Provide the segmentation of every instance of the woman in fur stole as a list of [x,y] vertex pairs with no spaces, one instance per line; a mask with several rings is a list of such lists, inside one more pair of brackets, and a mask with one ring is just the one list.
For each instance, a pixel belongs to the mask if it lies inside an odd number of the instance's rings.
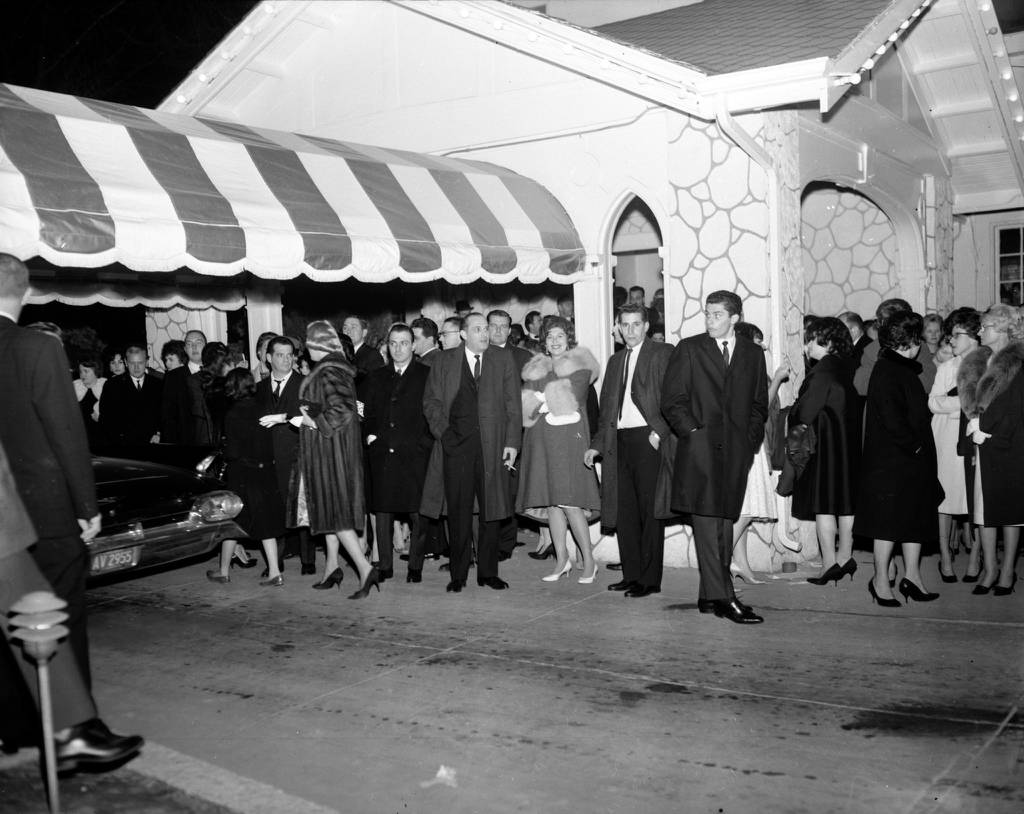
[[[1022,326],[1016,309],[1005,305],[993,305],[981,318],[980,342],[982,346],[965,357],[958,372],[958,389],[967,425],[967,441],[973,442],[973,467],[967,467],[968,494],[972,520],[980,526],[984,574],[972,593],[1005,596],[1012,592],[1016,580],[1015,564],[1020,528],[1024,523],[1024,429],[1024,347]],[[997,536],[1001,527],[1003,535],[1003,561],[997,576],[996,564]]]
[[524,366],[522,387],[524,431],[517,511],[548,522],[557,558],[555,572],[542,579],[554,582],[571,571],[566,545],[567,527],[571,531],[582,554],[584,575],[577,580],[583,584],[593,583],[597,569],[592,554],[588,518],[600,508],[600,497],[595,473],[583,464],[591,435],[585,408],[589,387],[598,378],[600,367],[588,349],[577,347],[572,323],[560,316],[546,319],[540,337],[546,352],[535,356]]

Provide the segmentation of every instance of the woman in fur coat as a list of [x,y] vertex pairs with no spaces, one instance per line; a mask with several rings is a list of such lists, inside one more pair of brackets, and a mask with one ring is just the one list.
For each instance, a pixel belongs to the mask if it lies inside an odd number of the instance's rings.
[[[980,347],[965,357],[958,372],[958,390],[967,424],[967,436],[974,443],[973,469],[967,471],[969,504],[973,521],[980,526],[984,574],[972,592],[981,596],[993,592],[997,597],[1011,594],[1016,580],[1015,564],[1020,528],[1024,523],[1024,406],[1024,344],[1021,340],[1022,327],[1015,308],[995,304],[981,317]],[[1001,568],[997,576],[996,561],[997,535],[1002,528],[1004,550]]]
[[309,526],[311,534],[326,534],[326,563],[324,579],[312,587],[319,589],[329,589],[341,583],[343,575],[339,560],[339,544],[343,546],[358,570],[361,588],[348,598],[365,598],[374,585],[379,589],[380,574],[366,559],[358,534],[363,529],[366,512],[363,472],[363,454],[354,380],[356,373],[349,345],[348,352],[334,327],[326,321],[315,321],[307,327],[306,347],[316,365],[300,386],[299,456],[291,477],[287,524],[292,527]]
[[577,347],[572,323],[560,316],[545,320],[541,338],[546,353],[534,356],[523,368],[523,419],[525,428],[516,511],[548,522],[557,558],[555,572],[542,579],[554,582],[572,570],[566,547],[567,527],[571,531],[582,554],[584,575],[577,580],[583,584],[593,583],[597,570],[589,534],[589,517],[601,507],[596,474],[583,464],[591,435],[586,413],[587,393],[600,371],[597,361],[586,348]]

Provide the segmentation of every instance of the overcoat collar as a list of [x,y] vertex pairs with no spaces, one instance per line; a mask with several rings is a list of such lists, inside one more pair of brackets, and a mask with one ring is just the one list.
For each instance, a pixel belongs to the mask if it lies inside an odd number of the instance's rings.
[[914,359],[909,359],[889,348],[882,348],[879,353],[879,360],[885,359],[910,370],[913,371],[914,375],[919,375],[922,370],[922,364]]

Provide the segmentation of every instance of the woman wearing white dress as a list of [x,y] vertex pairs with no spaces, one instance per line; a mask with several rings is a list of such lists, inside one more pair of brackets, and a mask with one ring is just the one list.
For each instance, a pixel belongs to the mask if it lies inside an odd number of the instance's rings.
[[957,450],[961,432],[961,402],[957,389],[957,375],[963,358],[979,346],[980,314],[972,308],[957,308],[946,318],[943,328],[953,355],[938,365],[935,380],[929,396],[928,405],[933,414],[931,426],[937,452],[938,476],[945,495],[938,508],[939,516],[940,577],[944,583],[958,582],[952,563],[952,545],[954,538],[955,518],[968,513],[964,460]]

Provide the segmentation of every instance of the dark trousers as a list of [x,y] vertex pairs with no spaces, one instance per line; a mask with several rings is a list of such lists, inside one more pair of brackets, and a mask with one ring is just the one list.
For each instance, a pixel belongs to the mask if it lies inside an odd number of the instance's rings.
[[[446,452],[444,458],[444,484],[448,513],[449,540],[451,556],[450,572],[452,580],[467,580],[472,553],[472,525],[474,506],[474,499],[481,508],[486,506],[482,450],[478,439],[461,448],[453,456]],[[478,579],[498,576],[498,537],[500,521],[483,521],[484,513],[481,509],[478,530],[477,553]]]
[[64,611],[69,617],[65,624],[70,630],[68,642],[78,662],[82,677],[87,688],[91,688],[91,676],[87,630],[85,589],[89,558],[85,544],[78,535],[54,538],[41,538],[29,551],[43,577],[49,584],[53,592],[69,604]]
[[[376,526],[376,536],[378,552],[378,567],[383,570],[393,570],[394,565],[393,526],[396,517],[407,516],[410,528],[410,551],[409,568],[422,568],[423,556],[423,544],[420,532],[420,515],[415,512],[407,513],[375,512]],[[418,555],[419,565],[413,565],[413,555],[415,551]]]
[[644,586],[661,587],[664,553],[664,523],[654,517],[655,495],[660,464],[660,453],[652,447],[649,440],[650,427],[617,430],[617,521],[616,532],[618,541],[623,580],[634,582]]
[[732,556],[733,540],[733,519],[698,515],[692,515],[692,527],[700,575],[699,597],[703,600],[722,600],[729,601],[735,597],[729,568]]
[[448,539],[443,518],[431,518],[424,515],[416,514],[417,522],[415,528],[411,528],[411,534],[408,565],[408,569],[416,571],[422,570],[425,558],[430,555],[441,556],[448,556]]
[[285,536],[278,538],[279,552],[279,557],[288,554],[294,553],[296,549],[302,565],[315,565],[316,543],[307,526],[287,532]]
[[[34,665],[25,657],[20,643],[11,638],[7,617],[11,605],[27,593],[34,591],[54,591],[28,551],[19,551],[0,559],[0,614],[3,618],[2,628],[10,649],[0,660],[0,706],[2,722],[0,735],[14,743],[34,741],[38,726],[38,690],[37,675]],[[76,654],[69,642],[65,641],[58,645],[57,653],[49,663],[55,729],[62,729],[88,720],[97,716],[95,704],[79,666]],[[32,702],[25,705],[26,698]]]

